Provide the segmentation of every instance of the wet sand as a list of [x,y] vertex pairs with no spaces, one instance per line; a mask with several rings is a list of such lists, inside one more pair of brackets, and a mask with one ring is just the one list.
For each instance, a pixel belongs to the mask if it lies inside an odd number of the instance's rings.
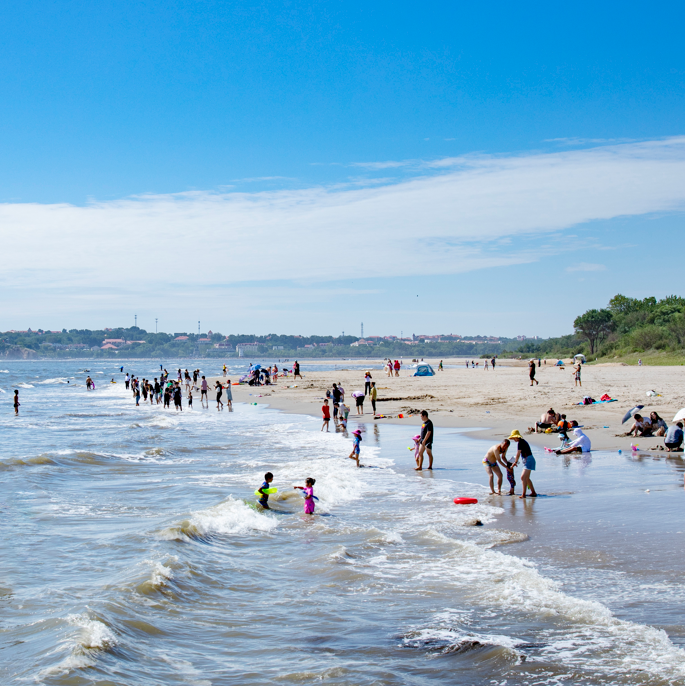
[[[639,367],[620,364],[583,365],[581,387],[575,387],[572,367],[559,369],[552,360],[537,369],[538,384],[531,388],[526,361],[504,360],[495,369],[486,371],[481,367],[467,370],[463,360],[443,360],[445,371],[437,372],[438,360],[427,360],[436,371],[435,377],[413,377],[414,369],[403,367],[399,377],[389,377],[377,366],[383,363],[377,360],[348,360],[349,367],[367,364],[378,389],[377,412],[391,417],[374,420],[369,399],[364,404],[365,416],[357,417],[352,392],[364,390],[364,372],[357,369],[345,369],[346,361],[330,361],[330,371],[307,371],[307,361],[300,363],[304,379],[281,378],[271,387],[233,386],[233,398],[239,402],[255,402],[296,414],[321,415],[320,407],[326,391],[334,382],[343,384],[351,411],[350,418],[371,423],[396,423],[417,426],[421,423],[418,414],[410,415],[410,411],[426,409],[437,427],[474,429],[473,437],[496,441],[516,428],[524,434],[550,406],[582,424],[592,441],[593,448],[602,450],[629,449],[632,443],[637,443],[642,451],[664,443],[662,438],[635,438],[619,436],[628,430],[630,424],[620,425],[625,412],[639,403],[645,405],[643,413],[655,410],[669,423],[677,411],[685,406],[685,367]],[[558,435],[530,434],[525,437],[536,445],[556,448],[559,443]],[[618,402],[591,406],[576,405],[587,395],[598,400],[606,392]],[[649,390],[655,390],[662,397],[647,397]],[[320,367],[324,362],[317,360],[315,364]]]

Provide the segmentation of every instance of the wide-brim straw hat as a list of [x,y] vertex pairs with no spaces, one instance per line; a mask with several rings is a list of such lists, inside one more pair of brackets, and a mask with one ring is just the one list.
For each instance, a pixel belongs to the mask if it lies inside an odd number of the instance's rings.
[[511,434],[508,438],[511,439],[521,439],[522,437],[519,431],[520,430],[513,430]]

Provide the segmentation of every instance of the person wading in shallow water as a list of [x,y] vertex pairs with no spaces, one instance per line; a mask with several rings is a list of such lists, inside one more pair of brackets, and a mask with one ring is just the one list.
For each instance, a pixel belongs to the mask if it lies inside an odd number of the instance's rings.
[[14,407],[15,415],[18,415],[19,407],[20,406],[19,399],[19,391],[15,389],[14,394]]
[[421,417],[423,421],[420,437],[420,445],[419,452],[416,459],[417,463],[416,471],[422,471],[423,467],[424,452],[428,453],[429,463],[427,469],[432,471],[433,465],[433,459],[432,450],[434,431],[433,423],[428,417],[428,412],[424,410],[421,413]]
[[536,463],[529,444],[522,437],[518,430],[514,430],[508,439],[517,441],[518,448],[513,467],[515,467],[521,458],[523,465],[521,477],[523,488],[523,494],[519,498],[526,498],[526,492],[529,487],[531,492],[531,497],[538,497],[530,477],[531,473],[536,467]]

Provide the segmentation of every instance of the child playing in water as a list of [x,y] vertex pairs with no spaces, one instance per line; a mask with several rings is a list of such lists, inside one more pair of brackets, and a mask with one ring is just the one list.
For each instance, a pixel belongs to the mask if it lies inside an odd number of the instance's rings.
[[261,506],[265,509],[270,509],[268,504],[269,494],[265,491],[270,488],[270,485],[274,478],[272,472],[267,472],[264,476],[264,481],[261,487],[257,491],[261,496],[258,501]]
[[295,486],[294,489],[302,490],[305,498],[304,503],[304,514],[313,514],[315,509],[315,497],[313,493],[313,488],[315,484],[316,480],[312,478],[307,478],[305,481],[306,487]]
[[325,428],[327,432],[329,431],[330,411],[329,402],[327,398],[326,398],[322,407],[323,424],[322,425],[321,432]]
[[508,495],[511,496],[515,495],[515,488],[516,484],[514,470],[514,463],[509,461],[504,458],[507,479],[511,487]]
[[356,461],[357,467],[360,467],[359,461],[360,457],[360,444],[362,440],[361,432],[359,429],[353,432],[353,447],[351,452],[348,458]]

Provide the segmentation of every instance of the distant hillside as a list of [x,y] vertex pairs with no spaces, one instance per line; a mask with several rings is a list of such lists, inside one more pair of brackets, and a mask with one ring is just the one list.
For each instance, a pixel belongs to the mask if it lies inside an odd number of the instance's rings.
[[539,343],[528,342],[515,348],[516,353],[539,357],[568,357],[581,352],[591,359],[625,359],[629,361],[639,354],[672,364],[685,356],[685,299],[673,295],[660,300],[650,296],[642,300],[630,298],[619,294],[611,299],[606,308],[589,310],[574,320],[574,333],[563,337],[547,339]]

